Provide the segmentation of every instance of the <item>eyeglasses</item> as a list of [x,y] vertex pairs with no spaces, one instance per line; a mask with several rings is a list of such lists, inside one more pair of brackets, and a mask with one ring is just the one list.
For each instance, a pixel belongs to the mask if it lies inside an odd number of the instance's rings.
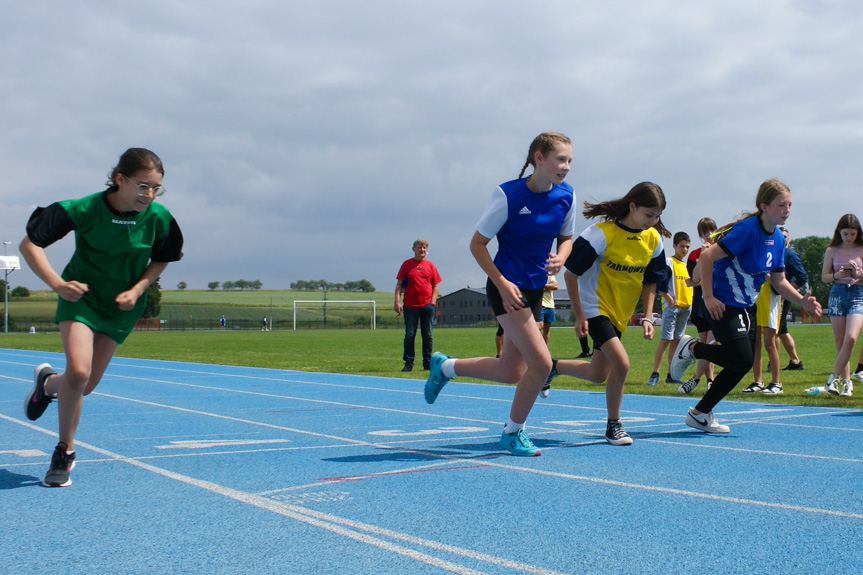
[[165,194],[166,190],[163,186],[159,185],[155,186],[151,186],[145,183],[138,183],[130,181],[135,185],[138,191],[137,195],[140,197],[148,197],[152,194],[153,198],[158,198]]

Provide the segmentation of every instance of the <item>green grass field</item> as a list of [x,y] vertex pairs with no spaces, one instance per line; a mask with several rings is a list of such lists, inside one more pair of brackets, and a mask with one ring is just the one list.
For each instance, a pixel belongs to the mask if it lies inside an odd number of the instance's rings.
[[[382,376],[411,379],[410,385],[420,389],[426,373],[418,370],[405,375],[400,372],[403,331],[397,329],[359,330],[199,331],[136,332],[117,350],[120,356],[181,361]],[[802,371],[783,372],[784,395],[774,397],[743,394],[739,391],[752,381],[748,376],[728,398],[768,403],[788,403],[863,408],[863,383],[854,398],[804,394],[804,388],[823,384],[836,357],[830,325],[795,325],[790,328],[806,368]],[[677,385],[665,384],[649,387],[644,383],[650,374],[656,342],[642,339],[639,328],[632,328],[624,334],[623,341],[630,355],[632,365],[627,381],[627,393],[676,395]],[[494,355],[494,329],[490,328],[441,328],[434,331],[435,349],[457,357]],[[59,334],[10,334],[0,334],[0,347],[62,352]],[[570,358],[578,354],[578,343],[572,328],[554,328],[549,345],[555,358]],[[555,388],[598,390],[601,386],[562,376],[555,381]],[[693,395],[700,396],[704,389],[703,380]],[[787,357],[781,352],[781,363],[787,365]],[[857,353],[855,349],[852,367],[856,365]],[[664,380],[664,364],[661,371]]]

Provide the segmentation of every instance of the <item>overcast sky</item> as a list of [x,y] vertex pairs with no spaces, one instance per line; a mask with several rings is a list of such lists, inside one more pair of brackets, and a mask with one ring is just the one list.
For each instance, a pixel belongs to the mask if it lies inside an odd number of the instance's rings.
[[[370,280],[379,291],[393,291],[397,269],[418,236],[430,241],[429,256],[443,275],[442,294],[486,282],[467,244],[494,186],[518,176],[532,138],[546,129],[564,132],[574,140],[574,166],[568,178],[579,201],[618,198],[639,181],[650,180],[663,187],[669,203],[663,219],[670,230],[694,233],[698,218],[709,215],[721,224],[754,207],[754,195],[762,180],[775,176],[792,187],[794,204],[788,225],[793,236],[829,235],[843,212],[863,213],[863,72],[863,12],[855,1],[609,1],[324,1],[264,0],[132,3],[94,0],[85,2],[7,2],[0,23],[0,235],[14,256],[33,208],[102,190],[108,173],[126,147],[148,147],[162,157],[166,170],[164,203],[178,220],[186,239],[184,260],[170,265],[161,280],[164,289],[181,282],[203,290],[210,281],[262,280],[264,289],[280,289],[299,279]],[[46,251],[59,272],[72,251],[71,235]],[[9,277],[11,286],[45,287],[30,271],[19,270]],[[587,224],[579,217],[576,234]]]

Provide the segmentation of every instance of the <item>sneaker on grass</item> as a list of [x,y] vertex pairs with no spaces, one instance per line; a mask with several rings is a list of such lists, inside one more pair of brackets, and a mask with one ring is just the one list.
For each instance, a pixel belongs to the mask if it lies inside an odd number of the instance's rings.
[[749,386],[742,390],[742,393],[759,393],[764,391],[764,386],[762,382],[752,382]]
[[441,367],[444,361],[450,357],[440,352],[435,352],[432,356],[430,363],[430,373],[426,382],[424,391],[426,402],[433,405],[443,387],[451,380],[442,374]]
[[783,392],[782,384],[778,382],[773,382],[761,391],[762,394],[769,395],[775,395],[782,394]]
[[623,428],[619,420],[608,420],[605,436],[606,440],[611,444],[620,446],[625,445],[631,445],[633,441],[627,432]]
[[693,342],[697,341],[694,337],[687,335],[683,335],[674,353],[669,370],[671,378],[681,381],[686,370],[696,359],[692,353],[690,347]]
[[835,395],[839,395],[840,391],[839,388],[840,380],[831,374],[831,376],[828,380],[825,386],[826,391],[831,394]]
[[678,388],[678,393],[684,394],[688,394],[692,392],[698,384],[700,380],[696,380],[693,376],[690,379],[682,383]]
[[688,426],[710,433],[729,433],[730,429],[728,426],[719,424],[716,420],[712,412],[709,413],[695,414],[692,408],[689,408],[685,422]]
[[61,442],[55,447],[49,468],[42,482],[45,487],[65,487],[71,485],[70,473],[75,465],[75,453],[66,454],[67,445]]
[[850,379],[844,381],[843,385],[842,390],[839,395],[845,397],[852,397],[853,393],[853,384]]
[[851,378],[859,382],[863,382],[863,370],[851,374]]
[[56,374],[51,365],[46,362],[35,367],[34,372],[34,386],[24,399],[25,415],[29,420],[34,421],[38,419],[45,411],[54,398],[46,394],[44,388],[45,382],[50,375]]
[[658,384],[659,376],[658,372],[653,372],[650,376],[646,383],[647,383],[648,386],[654,386]]
[[523,429],[519,429],[517,432],[508,434],[504,431],[499,441],[500,446],[514,456],[537,456],[541,455],[541,451],[535,446],[525,433]]

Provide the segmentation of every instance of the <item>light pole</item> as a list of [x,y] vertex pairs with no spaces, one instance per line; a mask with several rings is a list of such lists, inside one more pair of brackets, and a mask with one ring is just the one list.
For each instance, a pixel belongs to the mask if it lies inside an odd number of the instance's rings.
[[4,270],[4,333],[8,333],[8,294],[9,290],[8,279],[9,274],[13,271],[20,268],[19,258],[16,256],[7,256],[7,246],[12,243],[9,241],[4,241],[4,256],[0,260],[0,269]]

